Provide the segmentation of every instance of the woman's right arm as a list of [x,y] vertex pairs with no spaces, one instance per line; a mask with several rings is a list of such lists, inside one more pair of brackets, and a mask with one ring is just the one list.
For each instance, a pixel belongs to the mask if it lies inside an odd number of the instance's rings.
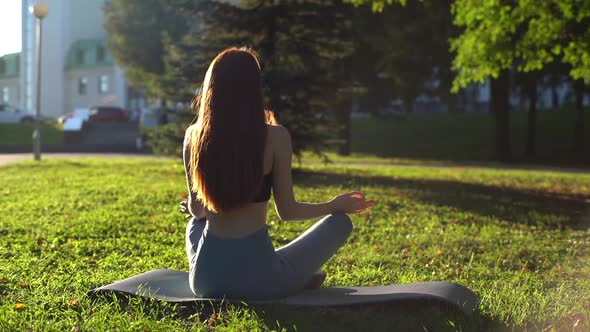
[[365,200],[364,195],[359,192],[353,192],[340,195],[330,201],[321,203],[311,203],[297,202],[294,196],[291,171],[292,155],[292,147],[290,135],[286,128],[277,126],[273,144],[273,193],[275,202],[275,206],[277,213],[281,219],[286,221],[295,220],[306,220],[324,216],[330,214],[341,212],[346,213],[356,213],[361,212],[373,205],[374,200]]
[[206,209],[196,197],[196,193],[192,192],[192,176],[189,163],[190,161],[190,149],[188,145],[189,140],[191,133],[191,129],[190,127],[186,130],[183,145],[183,159],[188,190],[188,200],[187,204],[188,210],[192,216],[198,218],[202,218],[206,216]]

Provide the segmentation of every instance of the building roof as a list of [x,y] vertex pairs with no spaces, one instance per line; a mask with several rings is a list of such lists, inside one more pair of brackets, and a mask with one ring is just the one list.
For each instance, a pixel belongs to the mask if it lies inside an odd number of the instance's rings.
[[0,58],[0,78],[11,78],[19,76],[20,66],[20,53],[13,53],[11,54],[7,54],[1,57]]
[[66,65],[66,69],[69,70],[107,66],[112,66],[114,63],[111,55],[106,46],[106,39],[84,39],[75,41],[71,46],[68,52]]

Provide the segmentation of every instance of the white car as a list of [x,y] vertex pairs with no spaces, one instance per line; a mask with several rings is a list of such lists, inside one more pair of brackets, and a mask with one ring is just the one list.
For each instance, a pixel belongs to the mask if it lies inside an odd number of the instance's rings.
[[34,122],[35,118],[35,114],[34,113],[22,110],[17,107],[4,103],[0,103],[0,123],[30,123]]
[[90,110],[87,108],[79,108],[72,112],[68,113],[61,115],[63,116],[58,117],[58,123],[63,124],[65,124],[66,121],[71,118],[81,118],[85,124],[89,119],[90,114]]
[[145,146],[146,137],[142,130],[147,129],[154,129],[159,126],[159,122],[158,113],[156,109],[144,108],[140,111],[138,122],[139,121],[140,134],[136,138],[136,147],[138,151],[141,151]]

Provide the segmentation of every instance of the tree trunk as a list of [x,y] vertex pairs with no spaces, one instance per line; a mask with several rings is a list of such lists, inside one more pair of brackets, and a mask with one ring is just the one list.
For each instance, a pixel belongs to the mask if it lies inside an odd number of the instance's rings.
[[413,111],[413,105],[414,99],[412,98],[403,98],[404,111],[407,113],[412,113]]
[[552,96],[552,106],[554,110],[557,110],[560,106],[560,100],[559,95],[556,88],[554,86],[551,90]]
[[259,51],[261,55],[263,71],[266,75],[267,82],[268,96],[271,109],[281,122],[280,96],[279,91],[281,91],[280,82],[276,76],[276,68],[274,68],[274,64],[276,49],[276,22],[279,9],[275,6],[267,10],[263,18],[265,26],[264,33],[264,39],[261,43]]
[[512,158],[510,132],[510,119],[509,106],[510,82],[509,71],[503,70],[497,78],[491,80],[491,108],[495,115],[496,123],[496,152],[498,160],[505,162],[511,162]]
[[458,95],[456,94],[451,94],[449,93],[446,100],[447,108],[448,113],[453,113],[464,112],[464,110],[463,109],[459,109],[458,102]]
[[378,106],[378,103],[376,102],[378,99],[376,91],[377,89],[377,85],[371,82],[367,85],[369,86],[367,95],[364,98],[365,102],[365,106],[367,110],[372,116],[376,116],[376,117],[381,115],[381,111]]
[[340,143],[339,155],[345,156],[349,156],[351,153],[351,111],[352,111],[351,107],[347,107],[346,103],[344,103],[342,112],[342,119],[344,123],[342,130],[342,137],[343,141],[341,145]]
[[526,79],[526,86],[529,105],[528,116],[527,141],[525,150],[525,154],[530,157],[535,156],[536,152],[536,128],[537,106],[536,108],[537,100],[537,78],[535,74],[531,72]]
[[574,148],[576,152],[582,152],[584,148],[584,104],[583,106],[585,84],[582,79],[577,79],[574,84],[575,93],[576,117],[574,139]]
[[355,95],[351,99],[351,103],[349,108],[348,103],[344,103],[343,108],[344,113],[343,116],[344,123],[344,127],[342,131],[342,138],[344,141],[340,147],[339,154],[345,156],[350,156],[352,149],[351,150],[352,138],[352,111],[357,111],[358,112],[360,100],[359,96]]

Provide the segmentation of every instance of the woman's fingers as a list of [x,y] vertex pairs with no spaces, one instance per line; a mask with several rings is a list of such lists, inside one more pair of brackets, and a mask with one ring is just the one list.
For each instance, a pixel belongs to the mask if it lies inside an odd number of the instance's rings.
[[364,199],[364,194],[361,192],[354,192],[350,193],[350,196],[354,198],[357,198]]
[[184,201],[179,204],[179,211],[182,213],[184,213],[188,211],[188,202],[186,201]]
[[373,203],[367,202],[358,206],[359,209],[365,209],[370,207],[374,204]]
[[375,201],[373,200],[366,200],[368,201],[363,201],[358,203],[355,208],[353,212],[354,213],[358,213],[364,211],[373,205],[374,205]]
[[335,199],[343,212],[348,213],[356,213],[361,212],[372,206],[376,202],[373,200],[367,200],[362,192],[358,191],[338,195]]
[[352,212],[355,214],[358,213],[363,213],[361,212],[367,211],[368,207],[366,208],[358,209]]
[[374,204],[374,200],[362,200],[364,201],[359,201],[357,204],[362,206],[367,205],[371,206],[370,205]]

